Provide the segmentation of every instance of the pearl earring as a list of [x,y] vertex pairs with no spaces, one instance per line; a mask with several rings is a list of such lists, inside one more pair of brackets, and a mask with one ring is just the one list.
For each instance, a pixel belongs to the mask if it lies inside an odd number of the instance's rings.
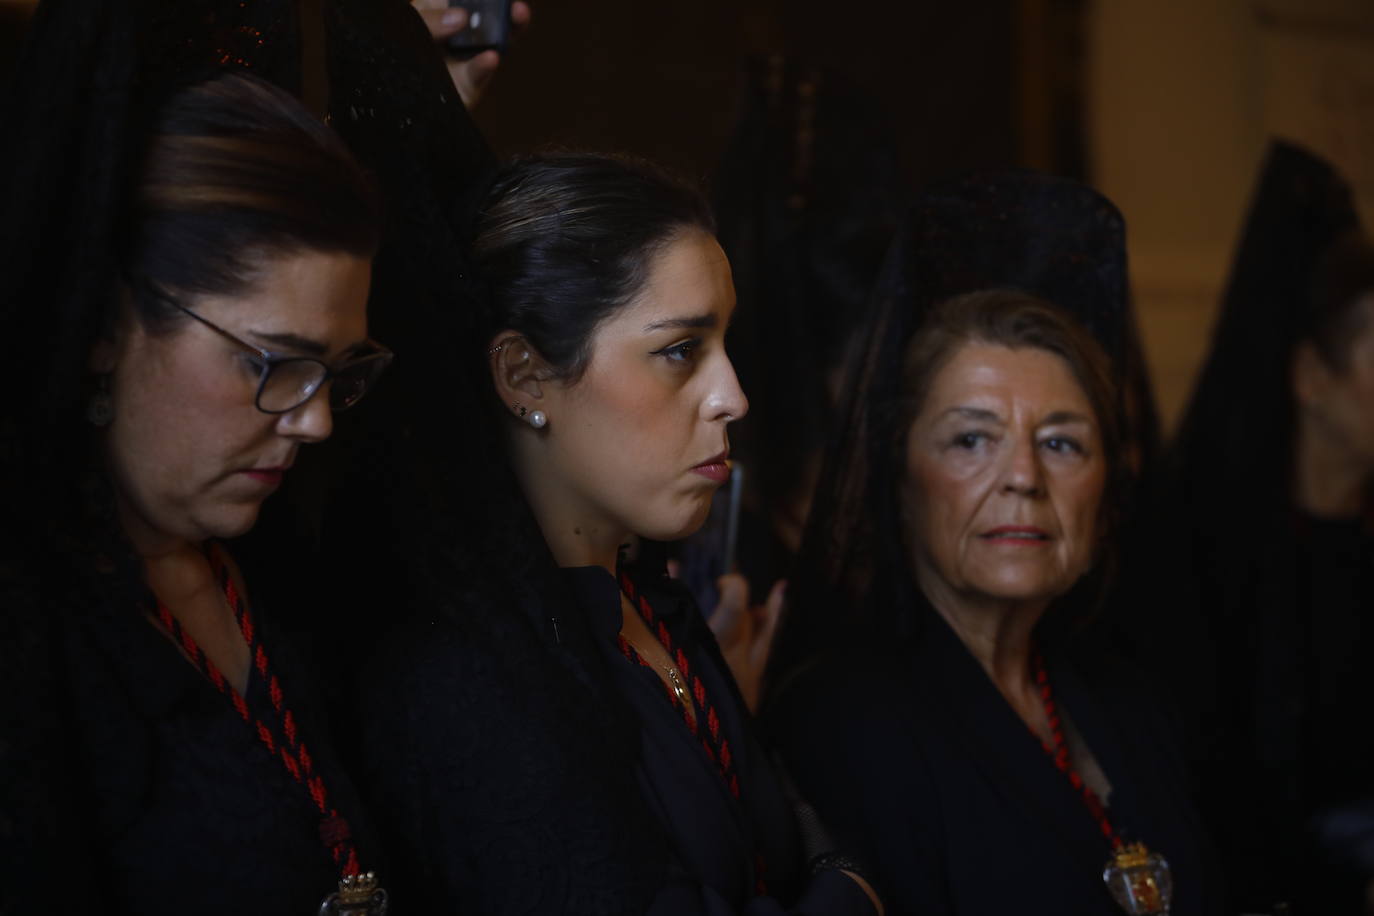
[[534,428],[539,429],[544,427],[547,423],[547,416],[543,411],[539,410],[530,411],[523,405],[517,403],[513,406],[519,417],[527,422]]

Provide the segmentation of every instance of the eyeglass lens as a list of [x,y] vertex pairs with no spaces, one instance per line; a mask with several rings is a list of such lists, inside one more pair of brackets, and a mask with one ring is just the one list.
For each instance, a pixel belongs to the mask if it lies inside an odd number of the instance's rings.
[[335,374],[329,394],[332,409],[337,411],[346,409],[357,403],[367,392],[388,365],[390,360],[381,356],[377,356],[358,361],[342,368]]
[[[326,365],[312,358],[282,360],[272,365],[260,389],[257,402],[260,409],[274,413],[287,412],[299,406],[309,399],[330,374]],[[329,393],[330,407],[336,411],[347,409],[359,401],[388,364],[389,360],[380,356],[362,359],[343,367],[334,373]]]
[[328,370],[323,363],[309,359],[279,361],[271,365],[258,393],[258,406],[263,410],[271,412],[286,412],[307,401],[327,376]]

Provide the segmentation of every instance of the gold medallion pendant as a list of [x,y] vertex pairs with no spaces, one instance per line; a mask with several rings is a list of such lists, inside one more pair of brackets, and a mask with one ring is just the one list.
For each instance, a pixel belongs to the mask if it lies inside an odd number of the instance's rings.
[[1167,916],[1170,911],[1173,886],[1170,867],[1163,857],[1151,851],[1142,843],[1131,843],[1119,848],[1104,868],[1103,879],[1112,896],[1124,911],[1135,916]]
[[349,875],[340,880],[338,890],[327,897],[321,904],[318,912],[319,916],[386,916],[388,907],[386,890],[378,886],[376,875],[370,871],[364,874]]

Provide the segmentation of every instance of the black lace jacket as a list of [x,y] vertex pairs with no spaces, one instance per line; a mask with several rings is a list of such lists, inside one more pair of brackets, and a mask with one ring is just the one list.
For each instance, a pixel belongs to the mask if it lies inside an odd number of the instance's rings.
[[[149,619],[140,604],[116,587],[82,604],[70,603],[71,592],[47,582],[27,591],[30,602],[6,607],[11,613],[44,614],[48,627],[32,631],[28,659],[6,654],[6,668],[42,668],[28,682],[34,692],[8,691],[6,703],[31,711],[25,722],[10,721],[3,736],[7,779],[26,789],[24,798],[5,811],[0,836],[5,871],[0,893],[0,913],[96,912],[142,916],[252,913],[296,916],[314,911],[337,886],[341,871],[320,838],[321,817],[307,791],[264,746],[255,730]],[[258,605],[253,613],[284,695],[329,794],[329,800],[349,822],[364,867],[386,872],[352,786],[338,765],[323,718],[313,667]],[[268,707],[267,685],[254,673],[245,696],[250,710]],[[6,582],[6,597],[20,593],[16,585]]]
[[[828,913],[867,916],[873,909],[856,884],[836,871],[807,876],[791,809],[760,749],[748,734],[747,716],[711,637],[685,590],[649,588],[652,602],[703,676],[738,759],[742,804],[735,802],[653,675],[623,657],[614,642],[620,619],[618,586],[604,569],[580,569],[562,574],[571,601],[554,618],[534,609],[480,609],[410,628],[378,661],[363,703],[370,763],[364,778],[401,878],[394,897],[404,912],[509,914],[546,913]],[[756,878],[763,877],[769,896],[755,896]]]
[[[1082,798],[952,630],[934,611],[926,611],[922,639],[829,656],[800,671],[776,696],[764,719],[798,784],[842,838],[870,856],[890,914],[1120,914],[1101,878],[1111,848]],[[1108,817],[1125,842],[1143,842],[1169,860],[1174,880],[1173,913],[1200,915],[1221,912],[1221,890],[1213,854],[1189,796],[1187,775],[1169,723],[1134,677],[1109,657],[1050,652],[1045,659],[1056,697],[1110,782]]]

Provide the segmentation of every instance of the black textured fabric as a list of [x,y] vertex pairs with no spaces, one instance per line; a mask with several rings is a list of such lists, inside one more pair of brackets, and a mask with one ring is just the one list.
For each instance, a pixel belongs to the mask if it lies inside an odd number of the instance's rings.
[[[620,618],[618,586],[606,571],[589,569],[562,571],[568,604],[468,609],[400,634],[371,673],[363,721],[368,724],[366,781],[393,854],[397,905],[427,913],[779,913],[784,911],[868,914],[873,909],[855,883],[835,872],[807,884],[790,811],[757,745],[748,737],[744,709],[695,607],[679,589],[648,592],[704,676],[739,758],[744,807],[737,804],[651,673],[629,663],[614,644]],[[755,855],[762,856],[772,897],[753,898]]]
[[[1120,913],[1100,877],[1111,851],[1083,800],[943,619],[932,613],[921,639],[830,658],[796,676],[771,709],[767,729],[801,787],[844,841],[853,842],[872,862],[891,916],[989,913],[1114,916]],[[1221,890],[1215,865],[1191,805],[1183,762],[1169,727],[1129,669],[1102,655],[1085,665],[1070,651],[1046,656],[1058,703],[1065,709],[1110,782],[1109,815],[1127,841],[1142,841],[1169,861],[1175,882],[1173,914],[1221,913]]]
[[[636,577],[636,592],[649,601],[657,618],[686,657],[691,673],[701,678],[733,758],[740,785],[740,799],[732,799],[717,769],[666,697],[659,675],[623,654],[615,640],[622,624],[620,590],[613,577],[599,567],[562,570],[562,576],[596,639],[596,644],[619,692],[633,710],[641,748],[635,772],[641,791],[671,842],[684,905],[692,895],[700,900],[685,911],[765,914],[782,912],[871,914],[872,906],[849,879],[823,872],[812,878],[806,867],[817,852],[805,848],[792,802],[755,736],[751,719],[713,636],[683,584],[661,575]],[[759,878],[768,894],[757,895]],[[818,852],[835,852],[832,845]]]
[[1069,310],[1091,330],[1114,360],[1121,360],[1129,311],[1124,220],[1112,202],[1090,188],[1066,179],[1030,172],[1009,172],[970,176],[937,185],[922,193],[913,207],[908,225],[911,233],[903,256],[913,312],[963,292],[1002,287],[1021,288]]
[[[304,785],[295,781],[228,701],[180,655],[175,646],[136,607],[105,605],[81,615],[63,615],[63,650],[71,707],[64,712],[79,780],[72,787],[89,795],[90,807],[84,811],[85,835],[94,851],[103,911],[135,914],[237,913],[294,914],[313,911],[337,887],[340,871],[320,837],[321,817]],[[335,759],[313,690],[310,666],[279,637],[269,614],[259,607],[254,612],[262,639],[330,801],[348,821],[364,869],[385,870],[351,785]],[[259,718],[271,709],[265,681],[253,672],[244,699]]]
[[[37,671],[43,675],[17,684],[9,707],[28,718],[21,727],[7,721],[3,744],[7,793],[15,793],[3,819],[4,881],[0,912],[20,914],[104,911],[129,914],[236,913],[298,913],[314,907],[337,886],[340,870],[319,838],[320,816],[304,786],[296,783],[233,707],[150,621],[151,596],[133,598],[107,564],[91,562],[86,570],[61,570],[54,561],[23,570],[7,566],[3,578],[8,610],[37,616],[44,624],[27,643],[5,642],[6,677]],[[384,866],[350,782],[337,763],[315,686],[314,665],[285,639],[269,611],[255,603],[254,612],[265,647],[333,804],[349,821],[365,867]],[[269,703],[261,678],[252,677],[246,698],[253,709]]]
[[[713,181],[720,242],[730,261],[738,302],[729,337],[729,354],[750,404],[749,416],[731,427],[731,455],[744,469],[745,505],[736,560],[760,603],[776,579],[789,575],[798,545],[781,543],[774,533],[775,519],[805,504],[832,420],[834,378],[910,195],[898,167],[897,142],[889,121],[874,100],[825,69],[775,55],[749,61],[744,110]],[[693,537],[682,544],[683,576],[704,608],[716,606],[715,582],[722,560],[712,557],[698,575]]]
[[361,774],[392,856],[394,901],[401,912],[515,914],[538,913],[630,914],[646,912],[665,879],[669,849],[634,787],[634,734],[577,617],[560,617],[556,637],[552,617],[525,613],[514,603],[490,608],[469,605],[463,614],[443,614],[398,633],[369,666],[362,708],[366,765]]

